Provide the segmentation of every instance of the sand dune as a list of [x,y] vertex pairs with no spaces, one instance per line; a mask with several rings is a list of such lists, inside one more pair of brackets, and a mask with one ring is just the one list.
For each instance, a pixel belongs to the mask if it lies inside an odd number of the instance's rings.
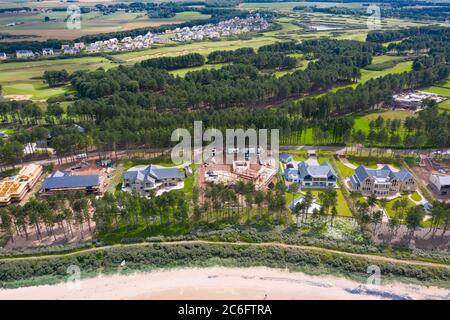
[[309,300],[324,299],[450,299],[450,291],[441,288],[395,283],[379,286],[367,286],[347,279],[331,276],[311,276],[303,273],[262,267],[248,268],[232,268],[214,267],[212,268],[188,268],[123,275],[100,276],[95,278],[81,280],[78,287],[64,283],[53,285],[0,290],[0,299],[153,299],[269,299],[305,299]]

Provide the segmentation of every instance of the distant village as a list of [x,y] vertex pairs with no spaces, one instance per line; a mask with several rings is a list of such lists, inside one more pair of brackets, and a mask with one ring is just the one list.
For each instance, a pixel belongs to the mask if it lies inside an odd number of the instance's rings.
[[269,22],[258,14],[243,19],[238,17],[215,24],[200,25],[191,27],[177,28],[173,30],[167,30],[162,34],[154,34],[149,32],[144,35],[139,35],[135,37],[126,37],[120,40],[116,38],[112,38],[107,40],[86,44],[81,42],[70,45],[64,45],[60,48],[45,48],[40,52],[34,52],[30,50],[17,50],[14,56],[10,56],[5,53],[0,53],[0,60],[5,60],[10,58],[27,59],[43,56],[74,55],[82,53],[91,54],[101,52],[113,52],[130,51],[148,48],[157,43],[180,42],[199,41],[211,39],[217,39],[223,37],[242,34],[250,32],[257,32],[269,29]]

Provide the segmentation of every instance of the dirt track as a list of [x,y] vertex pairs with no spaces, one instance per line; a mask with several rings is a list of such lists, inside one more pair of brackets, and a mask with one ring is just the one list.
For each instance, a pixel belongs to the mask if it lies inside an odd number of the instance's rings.
[[[413,260],[405,260],[373,255],[352,253],[317,247],[300,245],[295,245],[272,242],[257,243],[235,242],[220,242],[201,240],[192,240],[190,241],[158,242],[154,244],[167,245],[201,244],[222,245],[231,245],[254,246],[271,246],[285,248],[296,248],[310,251],[331,253],[354,257],[362,258],[373,261],[379,261],[402,264],[409,264],[430,267],[440,267],[450,269],[450,265]],[[53,255],[46,255],[34,257],[26,257],[8,258],[0,259],[4,261],[13,260],[29,260],[45,258],[51,258],[61,256],[69,256],[78,254],[84,252],[100,251],[106,248],[117,247],[135,247],[148,245],[150,243],[138,243],[136,244],[120,244],[104,247],[92,248],[75,252],[65,254]]]

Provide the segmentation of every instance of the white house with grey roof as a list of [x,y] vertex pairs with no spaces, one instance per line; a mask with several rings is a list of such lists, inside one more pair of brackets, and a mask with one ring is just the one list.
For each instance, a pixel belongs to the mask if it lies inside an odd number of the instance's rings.
[[407,169],[403,168],[398,171],[394,171],[387,165],[386,165],[380,169],[366,169],[363,165],[359,165],[355,170],[355,174],[350,177],[350,186],[352,190],[360,192],[362,195],[367,196],[373,194],[378,197],[390,197],[399,193],[415,191],[417,186],[414,177]]
[[287,168],[284,173],[286,181],[289,181],[297,183],[303,188],[335,188],[337,183],[337,175],[335,171],[328,161],[321,164],[310,164],[304,161],[299,163],[297,168]]
[[450,175],[439,175],[433,174],[431,175],[430,176],[430,183],[433,188],[434,188],[438,195],[450,195]]
[[152,190],[158,190],[162,188],[176,186],[185,179],[185,173],[175,168],[163,168],[158,166],[152,165],[132,168],[122,174],[123,182],[122,188],[140,195],[145,196],[149,195]]

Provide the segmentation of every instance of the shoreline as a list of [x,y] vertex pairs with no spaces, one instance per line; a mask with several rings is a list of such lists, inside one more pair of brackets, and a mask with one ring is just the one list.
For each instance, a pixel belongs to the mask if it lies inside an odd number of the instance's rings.
[[345,278],[328,275],[310,275],[300,272],[290,272],[285,269],[278,269],[263,267],[237,268],[228,267],[210,267],[206,268],[180,268],[136,273],[124,275],[119,274],[82,279],[78,284],[61,283],[53,285],[44,285],[11,289],[0,289],[0,300],[22,299],[43,300],[64,300],[81,299],[94,300],[98,299],[115,300],[163,300],[167,299],[220,300],[240,299],[269,300],[377,300],[384,299],[395,300],[426,299],[450,299],[450,290],[442,288],[396,282],[390,282],[381,286],[367,285]]

